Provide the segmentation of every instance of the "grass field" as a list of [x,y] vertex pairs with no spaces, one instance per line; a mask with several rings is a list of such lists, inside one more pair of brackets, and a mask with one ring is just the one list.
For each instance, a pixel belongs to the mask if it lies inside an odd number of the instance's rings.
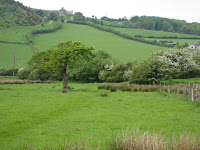
[[192,35],[184,34],[180,33],[168,32],[162,31],[146,30],[131,29],[125,28],[113,28],[116,30],[126,34],[134,36],[137,35],[141,35],[145,37],[150,36],[163,37],[167,37],[165,36],[170,37],[170,36],[173,37],[196,37],[200,38],[200,36]]
[[27,45],[8,44],[4,43],[0,43],[0,68],[12,68],[14,64],[14,55],[15,53],[16,62],[15,60],[16,64],[15,67],[18,68],[22,68],[26,66],[27,66],[26,63],[31,58],[33,54],[33,50]]
[[16,42],[27,43],[28,43],[27,39],[26,39],[25,35],[32,30],[37,29],[45,28],[49,28],[55,24],[56,22],[51,23],[53,24],[47,24],[43,27],[39,26],[21,26],[9,28],[1,28],[0,31],[0,41]]
[[126,39],[118,36],[111,33],[106,32],[87,26],[83,25],[71,24],[63,24],[63,25],[62,29],[52,33],[44,34],[37,35],[33,37],[35,48],[40,51],[47,49],[61,42],[64,42],[69,40],[76,41],[80,41],[86,45],[91,46],[95,48],[95,50],[104,50],[108,52],[114,57],[122,61],[130,61],[141,60],[145,59],[149,56],[154,52],[165,49],[167,48],[146,44]]
[[[71,88],[72,86],[76,90],[65,93],[61,92],[62,85],[61,81],[56,83],[46,84],[30,84],[16,85],[0,84],[0,119],[1,125],[0,144],[0,149],[5,150],[21,149],[25,145],[42,149],[52,147],[58,147],[62,145],[68,140],[73,143],[77,143],[86,142],[86,146],[94,148],[98,146],[102,148],[112,142],[112,138],[121,134],[122,129],[130,131],[132,129],[139,129],[143,132],[147,131],[150,132],[161,133],[165,138],[170,139],[174,135],[177,137],[184,133],[188,133],[192,136],[200,132],[200,106],[188,100],[180,99],[170,98],[160,93],[154,92],[150,93],[136,92],[123,92],[119,91],[115,92],[111,92],[96,89],[99,84],[70,83]],[[106,92],[108,92],[108,96],[103,97],[100,95]],[[2,90],[9,88],[11,90]]]

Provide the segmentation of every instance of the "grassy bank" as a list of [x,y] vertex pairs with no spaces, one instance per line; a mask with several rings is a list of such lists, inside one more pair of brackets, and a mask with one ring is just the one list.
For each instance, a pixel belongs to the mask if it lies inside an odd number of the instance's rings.
[[124,92],[120,91],[112,92],[97,89],[100,84],[69,83],[75,89],[66,93],[61,93],[62,83],[58,82],[59,83],[43,84],[28,84],[18,85],[0,84],[0,88],[5,90],[0,90],[0,107],[1,111],[0,115],[1,121],[0,149],[19,149],[25,145],[35,148],[54,147],[58,147],[67,141],[74,143],[78,143],[85,142],[87,147],[97,148],[99,145],[101,149],[108,146],[112,139],[121,133],[123,129],[128,131],[132,129],[138,129],[143,132],[147,131],[150,133],[161,133],[161,135],[167,139],[171,139],[174,134],[177,138],[183,133],[190,133],[191,138],[200,131],[200,107],[190,101],[179,98],[181,99],[170,98],[158,92]]

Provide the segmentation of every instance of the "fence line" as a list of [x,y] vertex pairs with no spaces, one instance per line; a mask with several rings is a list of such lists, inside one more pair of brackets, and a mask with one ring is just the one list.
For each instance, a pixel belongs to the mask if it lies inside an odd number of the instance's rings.
[[177,84],[169,86],[169,84],[166,88],[166,85],[162,84],[160,84],[160,92],[164,93],[168,93],[169,97],[172,97],[172,93],[174,93],[176,97],[182,97],[187,98],[193,101],[197,101],[200,102],[200,85],[195,83],[196,84],[186,83],[184,84]]

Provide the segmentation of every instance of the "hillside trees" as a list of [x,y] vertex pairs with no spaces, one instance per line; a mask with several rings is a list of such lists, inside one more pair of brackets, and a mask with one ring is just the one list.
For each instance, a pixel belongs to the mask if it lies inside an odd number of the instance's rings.
[[74,15],[74,20],[77,21],[81,21],[85,20],[85,16],[80,12],[76,12]]
[[77,62],[81,59],[88,59],[92,54],[92,52],[93,48],[84,46],[82,43],[78,42],[66,41],[68,42],[61,43],[51,49],[50,49],[46,51],[39,52],[33,56],[29,62],[29,65],[35,69],[36,70],[42,70],[51,73],[53,73],[57,71],[61,73],[63,77],[63,91],[67,91],[70,88],[68,84],[68,70],[69,66],[76,62]]

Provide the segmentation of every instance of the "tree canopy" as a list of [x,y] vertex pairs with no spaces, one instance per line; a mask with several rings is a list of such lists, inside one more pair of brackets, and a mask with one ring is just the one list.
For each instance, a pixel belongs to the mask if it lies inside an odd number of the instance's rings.
[[54,47],[50,49],[45,51],[39,52],[33,56],[29,62],[29,65],[35,69],[40,69],[48,72],[52,72],[59,71],[63,76],[63,91],[70,89],[69,85],[68,84],[68,69],[69,65],[73,64],[83,59],[87,59],[90,57],[89,56],[93,55],[92,52],[93,48],[91,47],[87,47],[80,42],[76,42],[68,41],[67,42],[61,43]]

